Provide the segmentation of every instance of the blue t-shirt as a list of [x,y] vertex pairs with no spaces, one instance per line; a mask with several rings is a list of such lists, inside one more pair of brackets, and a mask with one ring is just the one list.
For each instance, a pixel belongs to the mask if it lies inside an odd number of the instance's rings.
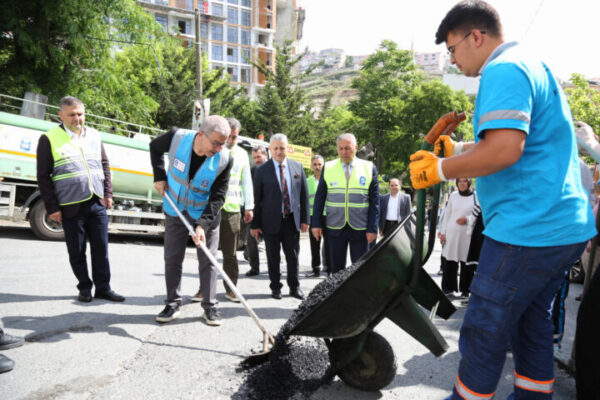
[[483,66],[473,119],[474,132],[476,142],[484,138],[486,129],[517,129],[527,134],[523,153],[519,161],[507,168],[485,177],[477,178],[477,189],[485,224],[485,235],[504,243],[532,247],[558,246],[584,242],[596,234],[593,214],[581,182],[577,148],[571,113],[565,96],[559,84],[545,64],[522,53],[516,43],[504,43],[494,51]]

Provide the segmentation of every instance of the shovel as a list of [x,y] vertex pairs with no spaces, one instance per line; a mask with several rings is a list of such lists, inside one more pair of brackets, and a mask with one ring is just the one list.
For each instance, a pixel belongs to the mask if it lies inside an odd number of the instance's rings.
[[[238,299],[248,313],[252,318],[263,334],[263,348],[261,352],[252,354],[242,361],[242,366],[249,367],[262,363],[269,357],[270,351],[270,346],[274,345],[274,337],[265,327],[234,284],[228,276],[219,265],[217,261],[202,241],[199,241],[199,247],[204,253],[211,263],[211,267],[217,270],[228,286]],[[182,223],[186,226],[190,234],[197,239],[197,236],[192,226],[182,214],[174,203],[167,192],[165,191],[164,196],[170,204],[177,214]]]

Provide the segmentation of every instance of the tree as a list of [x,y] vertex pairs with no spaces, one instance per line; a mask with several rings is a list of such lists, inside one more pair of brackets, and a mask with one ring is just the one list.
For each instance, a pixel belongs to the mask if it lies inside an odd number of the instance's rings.
[[410,51],[400,50],[394,42],[388,40],[384,40],[377,51],[366,59],[362,65],[359,77],[352,80],[351,86],[358,90],[358,99],[349,102],[349,108],[355,116],[360,117],[362,123],[355,132],[362,143],[370,142],[375,147],[376,155],[376,165],[380,172],[384,166],[384,160],[390,160],[392,150],[388,144],[398,140],[403,133],[401,129],[403,117],[402,112],[404,103],[412,88],[419,84],[422,79],[413,62],[413,57]]
[[260,60],[253,64],[266,78],[265,86],[258,94],[258,118],[268,138],[275,133],[281,132],[286,134],[291,142],[312,146],[318,136],[318,132],[314,130],[314,117],[311,103],[307,99],[304,91],[298,84],[300,80],[311,72],[312,68],[297,74],[293,72],[296,65],[305,55],[306,51],[298,55],[292,55],[291,41],[287,41],[282,47],[276,46],[275,72]]
[[577,74],[572,74],[570,81],[574,86],[571,88],[566,88],[565,90],[574,120],[585,122],[593,128],[595,132],[600,133],[600,92],[590,87],[588,82],[583,75]]
[[[110,58],[116,40],[139,42],[148,42],[162,33],[150,14],[145,12],[132,0],[63,0],[59,1],[30,0],[22,1],[3,2],[0,8],[0,92],[22,96],[26,90],[46,94],[52,104],[65,95],[85,91],[80,86],[81,81],[87,82],[86,75],[91,71],[101,68]],[[105,77],[105,82],[115,78]]]

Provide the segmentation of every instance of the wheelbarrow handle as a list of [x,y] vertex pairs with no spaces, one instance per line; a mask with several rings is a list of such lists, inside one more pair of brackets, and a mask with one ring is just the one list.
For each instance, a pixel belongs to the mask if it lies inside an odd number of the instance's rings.
[[[272,335],[264,326],[256,314],[248,304],[243,296],[239,291],[236,286],[220,266],[215,258],[203,242],[199,241],[199,247],[204,253],[209,260],[212,268],[216,269],[243,306],[259,328],[271,344],[274,344],[274,339]],[[194,238],[198,239],[198,238],[191,224],[187,220],[177,207],[166,191],[164,196],[170,204],[183,224],[185,225],[189,232]]]
[[[431,247],[423,260],[425,212],[426,190],[421,189],[416,192],[417,200],[417,218],[415,247],[415,253],[413,259],[413,272],[410,280],[407,286],[410,292],[415,287],[418,276],[418,269],[427,261],[432,249]],[[432,150],[435,143],[442,134],[450,135],[460,123],[467,118],[464,112],[459,113],[455,110],[446,114],[439,119],[429,131],[422,146],[422,150]],[[439,197],[439,184],[435,186],[434,194],[435,198],[433,203],[436,207]],[[433,235],[436,233],[430,231],[430,247],[434,240]],[[437,218],[437,207],[431,214],[431,218]],[[443,147],[440,155],[443,156]],[[435,224],[432,224],[432,228],[435,228]]]
[[457,111],[453,111],[446,114],[439,119],[430,130],[425,137],[425,142],[421,148],[425,150],[429,150],[434,144],[440,136],[444,134],[448,135],[452,133],[460,123],[466,119],[466,116],[464,112],[458,113]]

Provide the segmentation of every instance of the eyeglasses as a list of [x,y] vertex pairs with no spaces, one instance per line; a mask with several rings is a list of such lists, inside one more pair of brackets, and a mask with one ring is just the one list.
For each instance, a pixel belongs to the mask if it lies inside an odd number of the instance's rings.
[[216,148],[223,147],[225,144],[225,142],[221,142],[212,140],[211,139],[207,137],[213,149],[218,149]]
[[[457,46],[471,35],[472,31],[470,31],[459,41],[455,44],[447,48],[448,55],[449,55],[454,58],[454,54]],[[481,34],[485,34],[487,32],[485,31],[480,31]]]

